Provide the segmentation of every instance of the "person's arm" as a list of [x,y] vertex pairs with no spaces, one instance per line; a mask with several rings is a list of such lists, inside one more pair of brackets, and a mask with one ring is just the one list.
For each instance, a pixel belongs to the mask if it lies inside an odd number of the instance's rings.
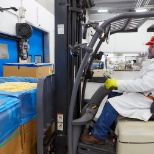
[[154,91],[154,68],[151,67],[151,69],[149,69],[147,73],[140,79],[139,78],[134,80],[118,80],[111,78],[108,79],[105,83],[107,89],[111,88],[112,87],[119,90],[119,91],[128,92],[145,92]]
[[142,77],[144,78],[132,80],[125,80],[121,81],[117,80],[117,89],[121,91],[128,92],[146,92],[154,90],[154,70],[149,71],[147,74],[146,74]]

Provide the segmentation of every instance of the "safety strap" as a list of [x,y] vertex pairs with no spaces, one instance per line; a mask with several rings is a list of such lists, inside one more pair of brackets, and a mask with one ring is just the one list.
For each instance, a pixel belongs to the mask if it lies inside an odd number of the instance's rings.
[[154,99],[154,97],[149,95],[145,97],[152,99],[153,101]]

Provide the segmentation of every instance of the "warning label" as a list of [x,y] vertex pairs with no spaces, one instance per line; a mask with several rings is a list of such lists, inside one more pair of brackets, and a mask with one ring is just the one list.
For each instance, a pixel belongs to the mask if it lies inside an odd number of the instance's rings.
[[63,114],[59,113],[57,115],[57,122],[63,122]]
[[57,130],[63,131],[63,123],[59,122],[57,124]]
[[57,116],[57,130],[63,131],[63,114],[62,113],[58,113]]

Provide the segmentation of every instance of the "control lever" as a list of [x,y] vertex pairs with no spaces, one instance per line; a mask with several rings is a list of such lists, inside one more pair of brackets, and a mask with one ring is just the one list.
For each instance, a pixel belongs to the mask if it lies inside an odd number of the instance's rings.
[[[79,118],[72,121],[72,124],[75,125],[85,125],[91,121],[94,117],[95,116],[102,101],[105,97],[107,95],[112,91],[112,87],[111,89],[106,89],[106,86],[104,85],[102,86],[100,86],[96,92],[94,94],[88,103],[83,109],[81,113],[82,117]],[[107,80],[107,77],[106,78]]]

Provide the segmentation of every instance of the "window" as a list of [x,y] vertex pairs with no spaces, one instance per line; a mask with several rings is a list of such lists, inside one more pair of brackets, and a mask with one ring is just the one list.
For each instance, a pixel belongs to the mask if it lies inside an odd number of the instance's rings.
[[31,63],[32,61],[32,55],[28,55],[27,63]]
[[9,59],[8,46],[7,44],[0,44],[0,59]]
[[41,58],[42,60],[42,56],[35,56],[35,63],[41,63],[42,62]]

